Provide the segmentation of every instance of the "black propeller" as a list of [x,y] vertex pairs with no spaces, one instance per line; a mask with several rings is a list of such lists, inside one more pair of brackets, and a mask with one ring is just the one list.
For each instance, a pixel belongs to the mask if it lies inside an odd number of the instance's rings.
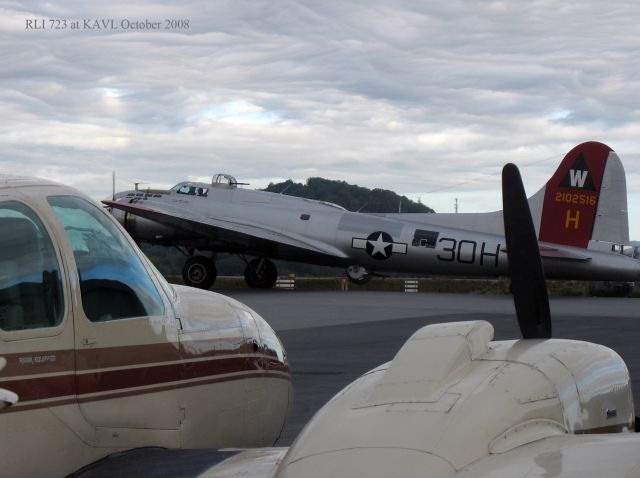
[[519,326],[523,339],[551,338],[551,322],[549,304],[544,273],[535,230],[519,170],[514,164],[509,163],[503,167],[502,175],[503,216],[512,292]]

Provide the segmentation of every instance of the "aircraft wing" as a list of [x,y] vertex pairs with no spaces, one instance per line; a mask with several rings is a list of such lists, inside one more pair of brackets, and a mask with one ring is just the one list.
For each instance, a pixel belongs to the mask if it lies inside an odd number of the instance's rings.
[[264,225],[249,224],[235,218],[225,217],[212,217],[190,211],[174,212],[167,210],[134,203],[104,200],[104,204],[176,229],[189,231],[207,238],[242,246],[248,252],[252,251],[267,252],[271,255],[281,256],[285,254],[295,253],[305,255],[319,255],[342,259],[349,257],[338,249],[328,244],[300,236],[294,233],[286,233]]
[[504,453],[493,454],[465,468],[454,476],[458,478],[514,478],[547,477],[625,477],[638,476],[640,469],[640,457],[637,452],[640,447],[640,435],[632,433],[616,433],[614,434],[564,435],[548,438],[524,445]]
[[201,475],[205,478],[228,478],[241,476],[247,478],[269,478],[273,477],[286,453],[289,448],[258,448],[244,450],[209,469]]
[[[467,466],[460,470],[442,474],[434,473],[434,476],[450,478],[520,478],[543,477],[574,478],[627,477],[636,476],[640,467],[640,456],[636,453],[640,446],[640,436],[632,433],[614,433],[616,434],[563,435],[546,438],[524,445],[503,453],[492,454]],[[263,448],[244,450],[209,468],[199,476],[210,478],[227,478],[235,476],[241,476],[249,478],[271,478],[278,471],[288,448]],[[398,462],[395,477],[415,476],[410,468],[404,468],[403,462]],[[432,476],[426,471],[421,476],[427,477]],[[328,471],[326,476],[331,477],[335,476]]]

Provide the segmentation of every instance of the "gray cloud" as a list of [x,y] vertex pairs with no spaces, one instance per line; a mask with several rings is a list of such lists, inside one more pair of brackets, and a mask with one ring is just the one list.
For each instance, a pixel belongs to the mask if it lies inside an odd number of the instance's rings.
[[[187,177],[206,177],[223,170],[262,186],[272,179],[291,178],[300,180],[317,175],[420,195],[426,204],[450,209],[455,194],[477,197],[468,208],[500,202],[495,193],[501,165],[508,160],[525,165],[548,159],[523,170],[529,191],[539,188],[552,173],[563,154],[577,143],[592,139],[608,142],[620,154],[627,170],[629,186],[640,185],[639,110],[634,101],[640,91],[637,26],[640,14],[634,2],[490,2],[454,1],[437,4],[402,1],[351,2],[196,0],[189,2],[110,2],[102,4],[80,1],[0,2],[0,53],[4,63],[0,73],[0,171],[37,174],[71,183],[97,198],[109,194],[111,170],[117,170],[122,189],[133,179],[168,185]],[[25,19],[72,19],[158,20],[188,19],[189,29],[168,31],[25,30]],[[425,194],[448,185],[458,185],[441,193]]]

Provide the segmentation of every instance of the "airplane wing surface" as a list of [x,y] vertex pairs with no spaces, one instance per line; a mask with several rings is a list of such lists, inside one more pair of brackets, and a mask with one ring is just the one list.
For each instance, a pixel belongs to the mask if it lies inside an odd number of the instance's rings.
[[[640,476],[640,457],[636,454],[640,444],[640,436],[630,433],[614,434],[562,435],[541,439],[501,453],[491,454],[457,471],[452,469],[443,473],[424,471],[421,476],[439,478],[520,478],[549,477],[568,478],[633,477]],[[168,468],[166,461],[160,461],[162,471],[173,470],[185,475],[204,478],[228,478],[234,476],[241,476],[249,478],[271,478],[279,470],[288,448],[262,448],[258,449],[219,451],[215,453],[206,450],[208,461],[201,460],[199,473],[190,474],[183,457],[176,457],[172,468]],[[396,477],[417,476],[399,462]],[[138,456],[131,462],[139,469],[144,468],[147,473],[155,469],[141,462]],[[84,478],[107,475],[86,473],[77,476]],[[119,463],[113,470],[123,471],[123,463]],[[96,467],[94,471],[107,471]],[[335,477],[329,470],[327,476]],[[170,450],[183,453],[189,451]],[[169,450],[160,451],[166,454]]]
[[237,246],[241,246],[248,252],[254,250],[276,252],[291,252],[301,255],[317,255],[328,256],[333,258],[344,259],[349,257],[338,249],[328,244],[318,241],[314,241],[292,233],[285,234],[281,231],[262,225],[248,224],[231,217],[211,217],[189,211],[187,215],[184,210],[173,212],[145,206],[139,204],[104,200],[104,204],[167,226],[192,232],[207,238],[232,243]]
[[472,464],[456,474],[455,478],[516,478],[549,477],[581,478],[590,477],[640,477],[640,456],[636,453],[640,446],[640,435],[631,433],[616,433],[614,434],[564,435],[543,439],[516,448],[504,453],[493,454]]

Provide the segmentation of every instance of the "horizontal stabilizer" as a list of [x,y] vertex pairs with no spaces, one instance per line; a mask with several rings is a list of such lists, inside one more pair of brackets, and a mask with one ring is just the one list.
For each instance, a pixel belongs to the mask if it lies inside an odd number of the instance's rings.
[[554,259],[574,261],[587,262],[591,260],[591,257],[587,255],[574,252],[575,251],[562,250],[550,247],[540,246],[540,253],[543,259]]
[[[586,254],[582,254],[567,250],[563,250],[552,247],[541,245],[539,245],[539,251],[542,258],[547,259],[553,259],[573,261],[584,262],[589,262],[592,258]],[[508,253],[507,247],[503,247],[499,250],[504,253]]]

